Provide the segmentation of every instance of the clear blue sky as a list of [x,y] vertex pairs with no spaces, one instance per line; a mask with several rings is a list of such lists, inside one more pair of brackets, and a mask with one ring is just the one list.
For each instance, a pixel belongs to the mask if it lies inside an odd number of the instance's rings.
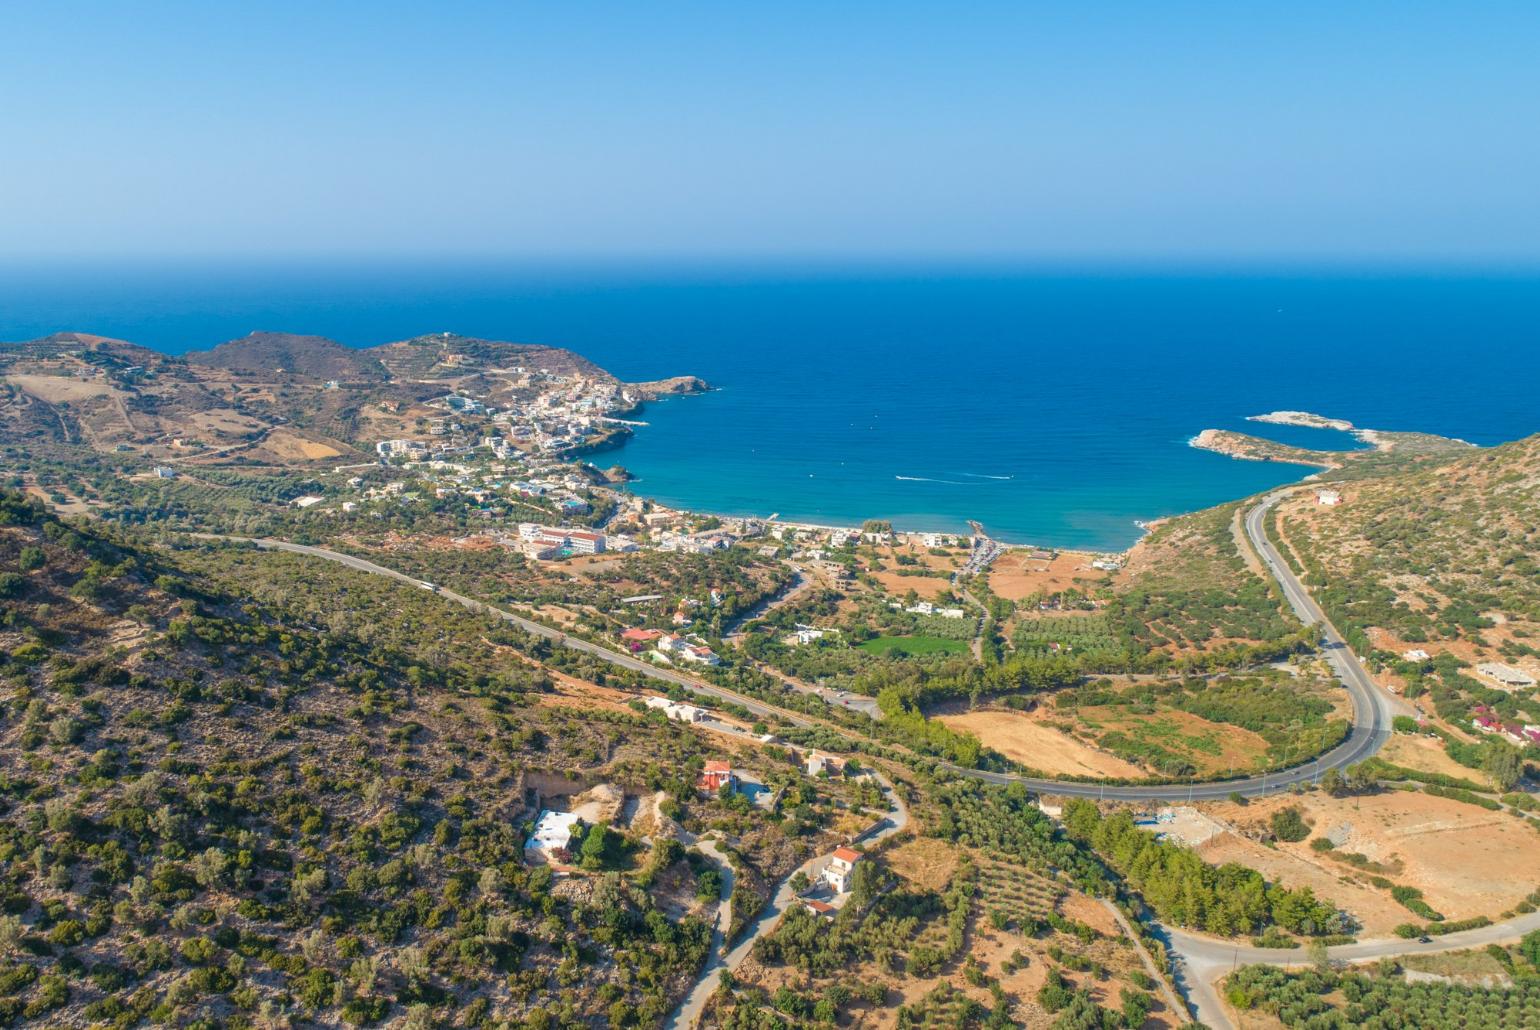
[[441,254],[1224,260],[1384,260],[1534,263],[1540,254],[1540,3],[933,3],[343,3],[86,3],[37,1],[0,7],[0,256],[217,254]]

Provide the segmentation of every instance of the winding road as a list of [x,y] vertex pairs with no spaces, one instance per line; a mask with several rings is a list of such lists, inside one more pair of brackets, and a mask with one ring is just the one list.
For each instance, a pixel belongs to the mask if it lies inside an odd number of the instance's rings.
[[[803,727],[813,726],[812,720],[695,679],[675,670],[619,652],[443,587],[432,587],[434,593],[474,611],[503,619],[531,634],[569,648],[589,654],[609,663],[717,700],[740,706],[760,717],[782,719]],[[378,575],[421,588],[424,581],[352,555],[323,548],[269,538],[254,538],[207,534],[189,534],[199,539],[250,544],[264,550],[279,550],[333,561],[358,571]]]
[[[724,954],[720,952],[720,934],[713,934],[711,953],[691,992],[664,1025],[664,1030],[689,1030],[697,1024],[707,1003],[718,987],[722,970],[735,971],[749,955],[755,942],[778,925],[780,918],[796,901],[796,892],[791,885],[798,872],[805,874],[811,879],[828,859],[828,855],[820,855],[805,862],[780,882],[775,893],[747,928],[741,940]],[[874,844],[906,828],[910,819],[907,807],[887,779],[873,770],[868,772],[880,785],[889,807],[889,812],[856,838],[853,843]],[[731,904],[730,895],[724,890],[725,906]],[[719,926],[727,925],[719,914]]]
[[[943,763],[953,772],[998,785],[1019,783],[1039,793],[1104,800],[1177,802],[1224,799],[1235,793],[1246,797],[1260,796],[1318,780],[1325,771],[1357,763],[1375,754],[1390,736],[1392,719],[1399,703],[1374,684],[1369,674],[1267,538],[1263,525],[1267,512],[1290,491],[1281,490],[1268,495],[1245,515],[1245,532],[1300,621],[1320,627],[1323,654],[1351,696],[1354,722],[1347,737],[1333,749],[1306,763],[1279,771],[1243,778],[1179,784],[1129,785],[1051,779],[973,769]],[[783,719],[804,728],[815,724],[805,717],[570,634],[443,587],[435,587],[435,593],[464,607],[507,620],[532,634],[627,669],[717,700],[738,705],[760,717]],[[323,548],[274,539],[193,534],[202,539],[252,544],[262,549],[281,550],[329,560],[363,572],[384,576],[412,586],[421,586],[419,579],[358,557]],[[838,701],[821,694],[831,706]]]
[[1376,686],[1366,670],[1277,551],[1263,529],[1266,515],[1289,491],[1281,490],[1268,495],[1247,513],[1244,524],[1247,536],[1278,584],[1292,609],[1303,624],[1320,627],[1322,652],[1352,699],[1354,723],[1347,737],[1333,749],[1307,763],[1273,773],[1238,779],[1187,784],[1139,786],[1074,782],[955,768],[960,773],[1001,785],[1017,781],[1037,792],[1086,798],[1131,801],[1172,801],[1219,800],[1234,793],[1246,797],[1260,796],[1318,780],[1326,770],[1355,764],[1377,753],[1390,736],[1392,720],[1399,707],[1390,695]]
[[[1292,609],[1304,624],[1318,626],[1323,654],[1351,697],[1355,721],[1347,737],[1336,747],[1308,763],[1267,775],[1204,783],[1133,786],[1066,781],[953,767],[952,771],[994,784],[1020,783],[1040,793],[1110,800],[1139,801],[1215,800],[1232,795],[1259,796],[1317,780],[1325,771],[1357,763],[1375,754],[1389,738],[1393,716],[1409,709],[1378,686],[1270,541],[1263,526],[1268,513],[1290,490],[1270,493],[1245,514],[1245,533]],[[1201,1022],[1216,1028],[1231,1025],[1213,984],[1218,975],[1239,964],[1305,965],[1303,952],[1255,948],[1152,924],[1174,960],[1173,976]],[[569,634],[445,588],[433,588],[438,595],[470,609],[504,619],[534,635],[663,682],[742,707],[760,717],[783,719],[804,728],[815,723],[804,717]],[[1355,962],[1416,953],[1448,951],[1510,941],[1540,927],[1540,913],[1531,913],[1492,926],[1445,935],[1426,944],[1399,938],[1363,941],[1327,949],[1333,961]],[[714,939],[713,956],[692,992],[666,1025],[672,1028],[691,1027],[714,990],[720,969],[737,969],[758,937],[771,929],[794,899],[788,876],[737,946],[722,955]],[[323,548],[277,540],[195,534],[202,539],[252,544],[262,549],[281,550],[336,562],[354,569],[420,587],[420,580],[361,558]],[[903,829],[909,815],[890,784],[883,785],[892,810],[860,839],[870,843]]]
[[[1218,978],[1243,965],[1260,964],[1299,968],[1311,964],[1304,949],[1266,949],[1186,932],[1155,923],[1150,927],[1176,961],[1172,976],[1191,1004],[1198,1022],[1217,1030],[1233,1026],[1214,984]],[[1424,942],[1396,937],[1366,940],[1327,948],[1327,958],[1334,963],[1361,963],[1378,959],[1470,949],[1493,944],[1510,943],[1540,928],[1540,911],[1484,927],[1447,934]]]

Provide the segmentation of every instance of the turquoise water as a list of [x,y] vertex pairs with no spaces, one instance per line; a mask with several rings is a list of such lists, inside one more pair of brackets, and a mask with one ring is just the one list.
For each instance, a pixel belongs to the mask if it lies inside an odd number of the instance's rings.
[[1347,434],[1246,422],[1245,416],[1282,408],[1312,410],[1375,428],[1429,430],[1489,445],[1540,431],[1540,277],[1413,274],[1178,274],[972,270],[544,268],[509,265],[352,265],[303,266],[28,267],[0,275],[0,339],[22,339],[65,328],[103,333],[178,353],[264,328],[317,333],[362,346],[438,330],[570,347],[630,380],[692,372],[719,386],[717,393],[650,404],[634,440],[608,457],[636,471],[638,493],[702,510],[835,522],[881,517],[915,529],[959,530],[973,517],[1003,540],[1112,549],[1137,539],[1136,521],[1192,510],[1298,478],[1307,469],[1234,461],[1187,446],[1203,427],[1236,429],[1308,447],[1358,447]]

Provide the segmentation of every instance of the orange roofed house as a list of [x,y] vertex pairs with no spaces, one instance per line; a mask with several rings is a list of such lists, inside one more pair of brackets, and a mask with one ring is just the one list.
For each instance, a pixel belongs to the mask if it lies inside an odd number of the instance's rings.
[[713,792],[719,791],[724,785],[735,789],[737,780],[730,763],[724,760],[710,760],[706,762],[698,783],[701,788]]
[[664,634],[661,630],[642,628],[628,628],[620,636],[621,642],[633,653],[644,649],[648,645],[659,639]]
[[862,857],[861,853],[848,847],[840,847],[835,849],[823,871],[822,878],[836,893],[843,894],[848,892],[855,867]]

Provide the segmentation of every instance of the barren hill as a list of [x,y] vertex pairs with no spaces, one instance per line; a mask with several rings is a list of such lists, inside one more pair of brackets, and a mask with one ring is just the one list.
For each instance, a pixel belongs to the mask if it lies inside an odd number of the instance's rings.
[[483,371],[507,371],[519,369],[562,375],[579,375],[588,378],[614,381],[614,377],[594,363],[567,350],[541,345],[498,341],[444,333],[420,336],[367,350],[396,376],[407,379],[443,378]]
[[1314,490],[1304,490],[1281,507],[1279,527],[1323,599],[1362,643],[1396,654],[1413,644],[1435,654],[1447,650],[1466,660],[1499,658],[1540,673],[1540,653],[1535,650],[1540,624],[1540,434],[1496,447],[1475,450],[1437,464],[1333,483],[1342,501],[1333,506],[1319,504]]
[[[371,453],[379,440],[427,433],[430,419],[444,411],[442,398],[456,393],[502,409],[528,405],[552,390],[588,392],[586,403],[617,414],[660,394],[701,392],[707,384],[691,376],[627,385],[586,358],[559,348],[437,333],[360,350],[320,336],[264,331],[177,358],[126,342],[82,333],[60,333],[32,341],[0,344],[0,445],[87,447],[96,452],[131,452],[162,463],[286,468]],[[610,425],[581,443],[602,448],[628,431]]]
[[270,375],[278,372],[324,380],[362,381],[383,379],[386,374],[377,357],[370,352],[353,348],[322,336],[256,331],[246,337],[221,344],[208,351],[190,352],[184,357],[189,363],[220,368],[249,375]]

